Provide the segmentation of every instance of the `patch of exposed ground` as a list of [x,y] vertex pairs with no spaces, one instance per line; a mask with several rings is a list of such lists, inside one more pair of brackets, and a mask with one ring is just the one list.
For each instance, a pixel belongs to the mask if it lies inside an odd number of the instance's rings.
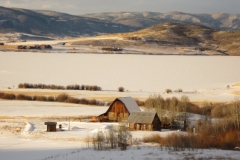
[[237,82],[237,83],[232,86],[240,86],[240,82]]

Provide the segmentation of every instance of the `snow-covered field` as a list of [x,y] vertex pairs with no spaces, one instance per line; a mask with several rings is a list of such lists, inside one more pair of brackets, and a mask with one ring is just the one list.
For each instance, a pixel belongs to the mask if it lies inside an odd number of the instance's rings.
[[117,90],[118,86],[122,86],[129,91],[142,91],[161,92],[168,88],[175,90],[180,88],[184,90],[195,90],[200,89],[224,87],[240,81],[240,75],[237,70],[240,66],[240,57],[204,56],[162,56],[130,55],[115,55],[93,54],[75,54],[57,53],[51,54],[47,53],[5,52],[0,52],[0,74],[1,78],[0,83],[0,87],[4,88],[16,86],[20,83],[38,83],[63,85],[74,84],[96,85],[100,86],[105,90]]
[[74,104],[62,103],[43,102],[23,101],[2,101],[4,100],[0,101],[0,116],[5,116],[14,117],[18,116],[29,117],[44,117],[71,116],[75,116],[94,115],[99,115],[105,112],[108,108],[107,106],[87,106]]
[[[95,151],[92,149],[86,149],[87,145],[84,140],[89,134],[90,138],[93,134],[100,130],[105,132],[108,125],[116,125],[118,124],[106,123],[96,123],[74,122],[70,122],[70,130],[68,130],[69,122],[58,122],[58,124],[62,124],[64,131],[52,132],[45,132],[46,128],[43,121],[34,121],[26,124],[25,129],[20,133],[11,134],[6,131],[1,130],[0,139],[0,150],[1,160],[11,159],[13,160],[17,159],[22,160],[31,160],[35,159],[40,160],[44,160],[48,159],[55,160],[75,159],[73,160],[84,159],[129,159],[187,159],[185,158],[194,159],[221,159],[219,158],[226,159],[230,158],[236,160],[240,158],[240,151],[235,151],[209,150],[173,151],[166,150],[163,146],[162,150],[160,147],[153,144],[147,144],[141,143],[137,146],[128,147],[128,150],[124,151],[118,149],[102,151]],[[139,131],[135,132],[132,132],[133,140],[140,139],[145,135],[149,135],[153,133],[145,131]],[[166,131],[159,132],[154,132],[162,136],[174,133],[177,134],[181,134],[174,131]],[[14,125],[14,120],[12,123],[1,121],[0,126],[5,125]]]

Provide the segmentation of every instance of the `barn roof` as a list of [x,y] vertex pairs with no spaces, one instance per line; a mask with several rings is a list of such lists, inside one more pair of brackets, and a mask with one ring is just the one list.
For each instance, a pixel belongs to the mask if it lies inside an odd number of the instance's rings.
[[117,100],[118,100],[124,103],[124,104],[130,113],[130,114],[134,111],[141,111],[138,105],[135,100],[131,97],[124,97],[120,98],[116,98],[115,102]]
[[138,105],[135,100],[131,97],[124,97],[120,98],[116,98],[112,103],[106,112],[100,115],[99,116],[103,115],[107,113],[108,113],[112,106],[115,102],[116,101],[121,101],[126,107],[130,114],[134,111],[141,111]]
[[152,123],[154,118],[156,114],[156,112],[144,111],[134,111],[136,112],[132,112],[129,117],[127,121],[127,123],[139,123],[150,124]]

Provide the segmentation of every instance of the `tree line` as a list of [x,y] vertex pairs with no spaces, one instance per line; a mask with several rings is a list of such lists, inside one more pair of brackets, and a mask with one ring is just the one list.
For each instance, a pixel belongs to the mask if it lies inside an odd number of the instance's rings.
[[[176,129],[181,129],[187,131],[187,134],[183,135],[177,132],[164,138],[157,135],[153,135],[150,137],[145,137],[143,141],[149,142],[153,141],[158,143],[163,144],[170,149],[174,150],[197,149],[210,148],[229,149],[233,149],[237,146],[240,146],[240,98],[235,98],[231,103],[223,104],[225,103],[214,104],[210,104],[205,101],[201,107],[193,104],[190,102],[187,96],[183,96],[179,99],[175,97],[164,99],[159,95],[151,95],[145,102],[145,107],[149,109],[155,109],[161,119],[162,123],[171,123],[171,125],[175,125]],[[189,119],[190,113],[202,114],[202,118],[197,120],[192,124]]]
[[109,104],[109,102],[105,102],[99,101],[95,99],[91,99],[91,100],[83,98],[77,98],[69,96],[69,95],[64,93],[57,96],[56,97],[52,96],[30,96],[22,94],[15,95],[15,94],[10,93],[6,93],[0,92],[0,99],[13,100],[20,100],[35,101],[52,102],[60,102],[69,103],[80,104],[91,105],[104,106]]
[[46,84],[38,84],[24,83],[20,83],[19,85],[18,83],[18,88],[29,89],[45,89],[62,90],[82,90],[97,91],[101,91],[102,89],[102,88],[96,85],[77,85],[79,84],[71,85],[64,86],[51,84],[50,85]]

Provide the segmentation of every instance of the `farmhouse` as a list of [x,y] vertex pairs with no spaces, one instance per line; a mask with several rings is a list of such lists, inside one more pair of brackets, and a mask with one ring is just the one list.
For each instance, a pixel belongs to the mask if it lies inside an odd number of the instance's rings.
[[127,121],[128,124],[129,122],[129,129],[132,131],[140,130],[151,131],[161,131],[161,123],[160,119],[157,114],[156,112],[138,111],[134,111],[136,112],[132,112]]
[[108,110],[104,113],[98,116],[99,121],[102,122],[117,122],[126,121],[133,111],[141,111],[135,100],[131,97],[125,97],[121,98],[116,98],[110,106]]

